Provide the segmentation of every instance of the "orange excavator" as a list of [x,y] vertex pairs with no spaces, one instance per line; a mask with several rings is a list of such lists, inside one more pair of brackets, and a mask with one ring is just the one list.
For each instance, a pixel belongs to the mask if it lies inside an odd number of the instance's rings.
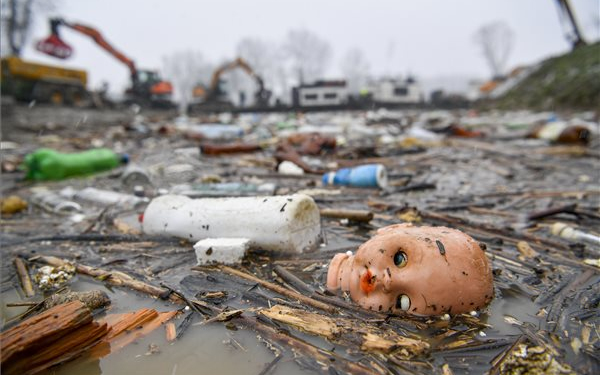
[[222,65],[213,73],[209,87],[207,88],[201,85],[196,86],[193,90],[193,96],[195,100],[201,100],[201,106],[219,107],[232,106],[226,97],[226,93],[223,89],[221,76],[225,73],[239,67],[243,70],[256,81],[258,87],[255,93],[255,100],[254,105],[257,107],[264,107],[268,106],[271,95],[271,91],[266,89],[263,80],[250,66],[243,58],[237,58],[236,59]]
[[137,68],[134,61],[110,45],[98,31],[91,27],[75,23],[71,23],[59,18],[50,19],[51,36],[37,43],[36,50],[57,58],[64,59],[69,58],[72,52],[72,48],[61,39],[59,35],[59,27],[64,26],[81,33],[89,37],[98,45],[118,60],[127,66],[130,72],[131,81],[131,85],[126,91],[126,101],[144,106],[163,108],[170,108],[174,106],[172,100],[173,88],[170,82],[162,80],[158,72],[150,70],[142,70]]

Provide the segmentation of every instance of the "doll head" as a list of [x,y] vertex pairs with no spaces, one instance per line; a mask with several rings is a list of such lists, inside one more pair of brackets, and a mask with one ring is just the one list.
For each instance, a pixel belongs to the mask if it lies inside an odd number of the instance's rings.
[[489,303],[493,297],[493,285],[491,267],[483,250],[473,238],[457,230],[444,227],[417,227],[410,224],[398,224],[379,229],[374,237],[360,246],[355,255],[344,253],[336,254],[330,264],[327,277],[327,287],[331,292],[340,289],[349,292],[352,299],[362,307],[370,310],[394,312],[402,310],[412,314],[427,315],[438,315],[446,313],[462,313],[480,309]]

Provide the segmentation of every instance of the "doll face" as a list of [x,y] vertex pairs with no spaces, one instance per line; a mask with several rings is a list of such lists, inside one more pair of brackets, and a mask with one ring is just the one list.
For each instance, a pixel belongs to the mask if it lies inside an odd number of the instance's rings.
[[493,285],[490,265],[482,249],[471,237],[459,231],[443,227],[416,227],[409,224],[402,224],[385,227],[379,230],[375,236],[358,248],[356,255],[340,254],[336,255],[330,264],[327,286],[330,290],[342,289],[350,292],[352,299],[364,308],[379,311],[395,312],[402,310],[413,314],[428,315],[435,315],[447,313],[462,313],[483,308],[493,298]]

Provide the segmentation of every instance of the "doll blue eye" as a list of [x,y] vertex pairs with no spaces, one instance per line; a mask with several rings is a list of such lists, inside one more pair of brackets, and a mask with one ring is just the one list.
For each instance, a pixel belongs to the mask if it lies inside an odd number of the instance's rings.
[[403,267],[406,265],[407,261],[407,256],[404,252],[400,251],[397,251],[394,256],[394,263],[398,268]]

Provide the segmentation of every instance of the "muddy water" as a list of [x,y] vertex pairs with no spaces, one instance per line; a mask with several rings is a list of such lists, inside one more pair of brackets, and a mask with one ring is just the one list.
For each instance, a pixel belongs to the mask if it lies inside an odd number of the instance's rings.
[[[182,338],[175,343],[167,343],[165,336],[165,330],[161,328],[132,344],[99,360],[78,359],[44,372],[45,375],[78,375],[165,374],[173,375],[184,374],[259,374],[265,366],[275,358],[273,353],[259,340],[254,332],[245,330],[230,330],[218,323],[209,325],[193,325],[188,328]],[[121,313],[143,308],[153,308],[159,311],[173,310],[173,305],[120,289],[109,289],[85,277],[79,277],[72,285],[72,290],[78,291],[82,290],[99,289],[104,291],[111,297],[112,305],[107,313]],[[22,300],[17,290],[12,289],[2,295],[1,319],[3,324],[9,319],[25,311],[26,308],[6,307],[6,303]],[[307,374],[292,361],[284,359],[277,364],[275,374]],[[149,347],[158,347],[158,352],[150,353]],[[174,321],[179,324],[181,319]]]
[[[261,372],[267,364],[275,358],[273,354],[253,331],[243,329],[231,330],[220,322],[207,325],[193,325],[188,328],[182,338],[174,343],[167,343],[164,329],[160,328],[136,342],[99,360],[93,361],[80,359],[55,367],[44,374],[64,375],[155,374],[256,374]],[[537,325],[538,320],[535,315],[539,308],[526,297],[513,290],[499,290],[500,296],[489,306],[488,313],[481,316],[492,327],[483,331],[482,335],[505,336],[519,334],[519,328],[506,322],[505,317],[510,317]],[[174,309],[173,305],[117,288],[110,290],[89,278],[79,277],[72,285],[73,290],[101,289],[108,293],[112,301],[112,305],[108,313],[120,313],[142,308],[153,308],[159,311]],[[3,323],[24,310],[24,308],[7,308],[5,303],[22,300],[17,291],[13,288],[2,295],[1,319]],[[307,372],[294,362],[292,358],[286,356],[275,367],[273,374],[306,374]],[[307,337],[294,332],[312,342],[319,345],[320,339]],[[159,349],[150,352],[150,346]],[[175,323],[179,325],[180,317]]]

